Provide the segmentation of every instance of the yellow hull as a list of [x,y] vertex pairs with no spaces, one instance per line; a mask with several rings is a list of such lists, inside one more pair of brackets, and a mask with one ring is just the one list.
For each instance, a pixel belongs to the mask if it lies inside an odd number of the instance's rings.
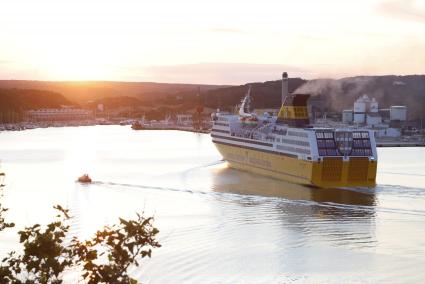
[[376,184],[376,177],[377,163],[373,161],[369,161],[367,157],[351,157],[349,161],[345,161],[341,158],[335,157],[324,158],[322,162],[302,160],[295,157],[286,156],[268,152],[228,145],[230,144],[215,143],[216,147],[222,155],[224,159],[228,161],[229,165],[234,168],[268,176],[294,183],[315,186],[324,188],[345,187],[374,187]]

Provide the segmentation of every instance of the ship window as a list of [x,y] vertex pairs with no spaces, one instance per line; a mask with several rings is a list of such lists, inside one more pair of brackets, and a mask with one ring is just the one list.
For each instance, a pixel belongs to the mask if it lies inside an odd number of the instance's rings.
[[369,138],[368,132],[362,132],[362,138]]
[[318,147],[321,148],[325,148],[326,146],[325,140],[319,140],[317,141],[318,143]]
[[364,150],[365,149],[354,149],[354,154],[357,156],[364,156],[365,155]]
[[370,148],[371,144],[370,145],[370,140],[368,139],[364,139],[363,141],[364,147],[369,148]]
[[334,140],[330,139],[327,139],[326,142],[326,147],[329,148],[335,148],[335,144]]
[[320,138],[324,138],[323,135],[323,133],[321,132],[317,132],[316,134],[317,138],[322,139]]
[[329,132],[325,132],[324,134],[324,138],[325,138],[329,139],[330,137],[330,139],[333,138],[333,133]]
[[354,145],[354,147],[358,148],[362,147],[361,140],[357,140],[357,139],[353,141]]
[[336,156],[337,154],[337,153],[336,149],[327,149],[326,151],[327,155],[332,156]]

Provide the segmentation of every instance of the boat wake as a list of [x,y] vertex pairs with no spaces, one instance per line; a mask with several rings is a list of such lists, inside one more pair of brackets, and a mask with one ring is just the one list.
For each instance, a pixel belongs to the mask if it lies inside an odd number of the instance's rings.
[[161,190],[162,191],[183,192],[186,193],[196,193],[205,194],[208,192],[198,191],[194,191],[187,189],[175,188],[146,185],[130,184],[124,183],[108,182],[94,181],[93,184],[99,185],[103,185],[109,187],[117,187],[115,186],[122,187],[138,189]]
[[[376,206],[374,199],[376,194],[383,196],[387,195],[400,194],[407,198],[413,198],[419,196],[425,196],[425,191],[417,188],[412,188],[401,186],[396,187],[392,185],[378,185],[375,189],[363,188],[339,189],[323,189],[311,188],[306,190],[311,194],[307,196],[291,198],[285,195],[267,196],[237,191],[193,190],[194,189],[161,186],[124,183],[105,181],[93,181],[92,184],[105,187],[132,190],[151,190],[169,192],[177,192],[191,194],[207,195],[211,197],[217,197],[214,199],[224,203],[257,204],[277,204],[281,205],[286,204],[293,206],[313,206],[344,211],[372,213],[378,212],[393,213],[408,215],[425,216],[425,210],[405,209],[394,207]],[[326,196],[329,192],[332,196]],[[296,189],[290,193],[295,193]]]

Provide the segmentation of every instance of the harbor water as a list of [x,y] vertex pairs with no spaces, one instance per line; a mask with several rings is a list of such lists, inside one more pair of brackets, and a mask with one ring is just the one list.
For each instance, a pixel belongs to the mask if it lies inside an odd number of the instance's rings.
[[[207,134],[173,131],[132,131],[129,126],[88,126],[84,127],[50,128],[11,132],[0,132],[0,157],[6,177],[1,204],[9,208],[6,220],[16,222],[16,228],[0,231],[0,257],[19,247],[16,231],[32,224],[52,222],[55,215],[52,205],[59,204],[71,209],[71,235],[84,239],[89,237],[104,225],[116,223],[119,217],[131,218],[136,216],[136,212],[155,217],[155,225],[160,231],[158,238],[162,247],[154,250],[151,259],[143,259],[141,267],[131,269],[132,276],[145,283],[423,283],[425,279],[425,159],[425,148],[379,148],[377,188],[323,189],[305,187],[229,168],[215,148]],[[74,181],[84,173],[88,173],[95,182],[85,185]]]

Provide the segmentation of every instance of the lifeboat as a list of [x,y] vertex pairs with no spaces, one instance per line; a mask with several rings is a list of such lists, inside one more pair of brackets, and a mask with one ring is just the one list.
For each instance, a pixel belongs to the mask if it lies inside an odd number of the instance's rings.
[[77,181],[81,183],[91,183],[92,181],[92,180],[89,176],[88,174],[83,174],[85,175],[80,176]]

